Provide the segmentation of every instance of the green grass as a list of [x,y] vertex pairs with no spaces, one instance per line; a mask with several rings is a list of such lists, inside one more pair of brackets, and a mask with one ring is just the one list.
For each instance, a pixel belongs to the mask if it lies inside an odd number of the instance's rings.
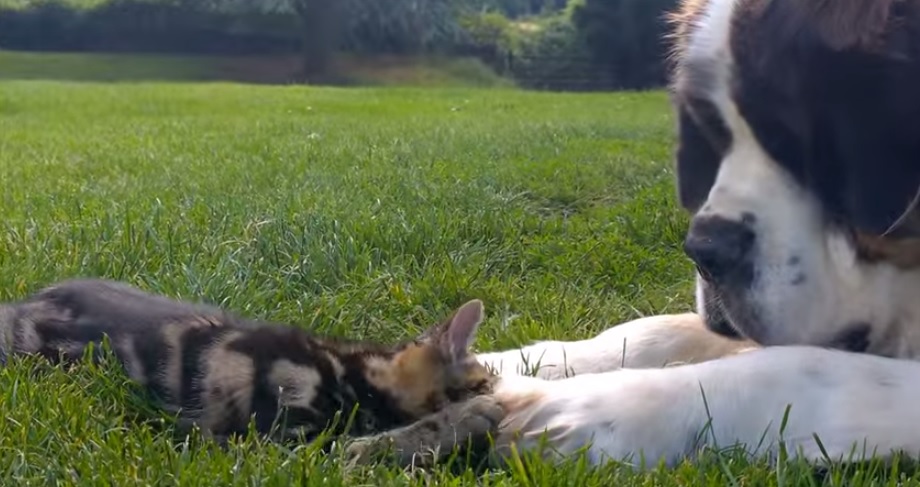
[[[54,0],[54,3],[76,9],[88,9],[111,2],[113,0]],[[36,4],[41,3],[41,0],[0,0],[0,8],[15,9],[23,9]]]
[[[221,81],[266,84],[289,84],[298,80],[301,61],[297,55],[249,56],[213,56],[30,52],[8,51],[0,50],[0,80],[47,80],[93,82],[196,81]],[[343,53],[337,60],[330,78],[335,84],[372,86],[455,87],[502,87],[512,84],[476,59],[458,58],[379,56],[368,58]]]
[[0,79],[15,80],[61,80],[84,81],[153,81],[162,80],[192,81],[205,80],[215,75],[218,71],[215,66],[215,58],[207,57],[148,55],[63,53],[45,52],[24,52],[0,50]]
[[[509,90],[273,87],[226,84],[111,84],[3,81],[0,90],[0,300],[13,300],[56,280],[77,276],[99,276],[122,280],[173,297],[206,300],[249,315],[336,334],[395,341],[413,335],[469,297],[483,298],[489,315],[476,344],[483,351],[510,347],[541,338],[576,339],[591,336],[609,325],[643,315],[691,308],[691,269],[679,248],[687,218],[675,207],[671,165],[672,121],[663,93],[587,95],[537,94]],[[322,456],[308,446],[292,450],[250,438],[224,451],[196,437],[174,439],[165,416],[156,415],[113,368],[84,367],[70,373],[26,359],[0,370],[0,485],[468,485],[759,485],[891,485],[908,474],[876,466],[836,467],[821,479],[802,463],[782,462],[776,468],[732,454],[706,455],[700,464],[636,474],[612,464],[590,469],[577,458],[559,468],[528,457],[505,468],[469,470],[448,466],[430,471],[404,472],[384,465],[346,472],[336,455]]]

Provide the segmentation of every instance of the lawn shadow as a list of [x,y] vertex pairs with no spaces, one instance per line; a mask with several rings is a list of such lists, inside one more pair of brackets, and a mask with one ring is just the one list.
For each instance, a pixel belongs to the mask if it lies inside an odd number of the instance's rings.
[[89,82],[197,81],[205,82],[221,81],[258,84],[287,84],[300,82],[300,59],[295,55],[257,56],[175,56],[152,54],[28,52],[16,51],[0,51],[0,80],[35,80]]
[[[0,80],[33,80],[87,82],[229,82],[235,83],[281,85],[305,83],[301,69],[301,57],[297,54],[234,56],[172,55],[128,53],[38,52],[10,51],[0,50]],[[352,55],[342,55],[336,61],[329,75],[310,84],[330,86],[379,85],[424,86],[507,86],[511,83],[477,60],[464,58],[446,59],[390,56],[360,57]]]

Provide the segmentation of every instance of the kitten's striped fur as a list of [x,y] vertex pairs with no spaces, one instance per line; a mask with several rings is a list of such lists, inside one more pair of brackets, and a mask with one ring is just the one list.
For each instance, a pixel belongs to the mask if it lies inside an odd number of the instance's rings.
[[[166,408],[176,411],[184,424],[195,424],[217,438],[246,431],[251,418],[258,432],[282,439],[312,438],[328,427],[338,412],[342,416],[335,433],[366,437],[349,448],[351,453],[362,460],[383,446],[394,445],[404,463],[429,450],[451,448],[457,440],[485,437],[498,423],[503,412],[489,394],[495,377],[467,351],[483,315],[482,303],[476,299],[463,305],[452,316],[417,339],[392,346],[314,336],[298,328],[253,321],[215,307],[170,299],[114,281],[91,279],[65,281],[46,288],[17,303],[0,306],[0,364],[14,354],[38,354],[56,362],[80,360],[90,342],[98,346],[105,336],[130,377],[150,390]],[[340,428],[356,406],[356,415],[349,431]]]

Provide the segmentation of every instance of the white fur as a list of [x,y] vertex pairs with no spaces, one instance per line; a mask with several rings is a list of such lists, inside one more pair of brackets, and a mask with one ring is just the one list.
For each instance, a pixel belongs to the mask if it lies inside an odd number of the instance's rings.
[[[859,460],[900,450],[912,455],[920,454],[920,390],[916,386],[920,371],[920,363],[816,348],[791,346],[766,348],[715,360],[667,368],[630,369],[583,375],[555,381],[510,375],[501,379],[497,395],[512,411],[503,426],[498,445],[506,452],[512,442],[520,450],[536,449],[544,437],[548,442],[547,456],[569,456],[586,446],[587,458],[595,464],[609,459],[637,463],[642,459],[654,466],[661,459],[671,466],[685,458],[693,458],[701,447],[742,447],[750,453],[774,456],[782,439],[791,455],[813,460],[824,460],[816,435],[832,460]],[[781,428],[788,406],[788,422]]]
[[513,350],[479,354],[476,359],[496,369],[501,376],[531,376],[553,380],[577,375],[604,372],[622,368],[657,368],[684,363],[694,363],[721,357],[756,347],[754,343],[747,340],[733,340],[715,335],[708,331],[697,314],[686,314],[662,315],[637,319],[611,328],[590,339],[572,342],[556,341],[544,341]]
[[[755,217],[755,278],[753,288],[722,297],[744,313],[735,313],[733,324],[765,347],[728,340],[704,330],[699,315],[664,315],[621,324],[589,340],[573,342],[542,342],[516,350],[484,354],[478,357],[502,370],[497,393],[509,412],[498,441],[501,448],[535,449],[544,433],[550,449],[564,456],[586,447],[589,459],[595,463],[609,459],[673,463],[696,454],[700,446],[737,446],[774,456],[782,439],[791,455],[818,461],[823,458],[816,436],[833,460],[854,460],[899,450],[920,457],[920,339],[920,272],[859,261],[851,241],[829,230],[818,202],[780,167],[759,144],[728,94],[732,64],[729,46],[732,14],[743,0],[710,0],[691,34],[682,62],[716,65],[717,82],[708,95],[717,106],[732,133],[732,143],[701,213],[739,220],[747,212]],[[858,322],[871,325],[869,354],[856,354],[820,348]],[[536,360],[541,363],[536,377],[528,377],[521,371]],[[788,424],[779,433],[788,406]]]
[[730,47],[731,21],[739,0],[710,0],[694,26],[694,34],[689,40],[684,62],[690,63],[718,61],[715,65],[717,70],[716,75],[719,82],[714,87],[716,91],[709,94],[718,107],[725,113],[730,96],[727,88],[733,63]]
[[[509,411],[497,442],[500,451],[507,454],[512,444],[520,451],[536,450],[546,440],[545,457],[568,457],[584,449],[592,464],[612,460],[655,465],[662,459],[669,465],[694,456],[704,447],[742,447],[748,452],[774,458],[782,440],[792,456],[815,461],[825,459],[816,437],[832,460],[859,460],[896,451],[920,455],[920,366],[919,362],[800,346],[760,348],[751,342],[730,340],[706,331],[698,314],[680,314],[643,318],[615,326],[591,339],[574,342],[541,342],[517,350],[480,354],[478,359],[502,369],[496,393]],[[519,372],[529,361],[526,356],[543,358],[534,378]],[[781,428],[788,407],[788,421]]]

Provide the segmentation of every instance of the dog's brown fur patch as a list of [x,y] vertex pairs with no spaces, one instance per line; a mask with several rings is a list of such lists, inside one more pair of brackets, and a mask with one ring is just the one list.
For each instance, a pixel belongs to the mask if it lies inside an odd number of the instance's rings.
[[856,247],[859,253],[859,257],[870,262],[879,261],[887,262],[899,268],[908,269],[920,267],[920,238],[911,238],[895,239],[876,236],[857,232],[855,236]]

